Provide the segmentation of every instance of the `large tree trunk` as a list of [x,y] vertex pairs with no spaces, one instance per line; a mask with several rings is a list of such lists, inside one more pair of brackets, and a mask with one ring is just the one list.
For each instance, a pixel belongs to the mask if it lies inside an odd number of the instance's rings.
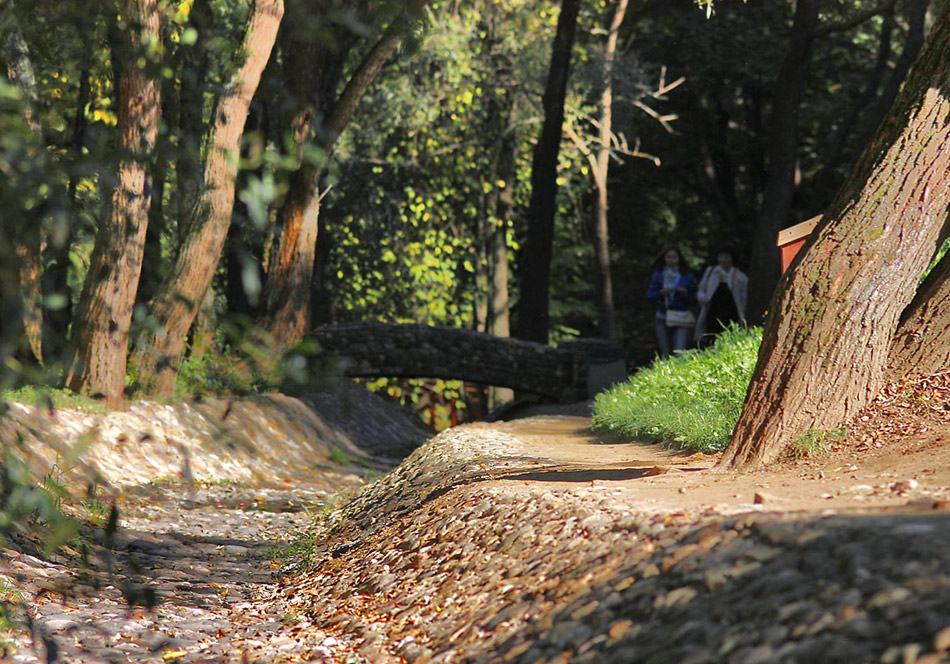
[[[268,272],[263,294],[264,310],[262,326],[268,332],[275,351],[282,352],[302,341],[309,325],[310,295],[313,273],[318,225],[322,168],[316,164],[304,163],[294,177],[287,200],[279,215],[280,236],[269,263]],[[363,95],[382,68],[393,56],[401,43],[405,28],[398,21],[393,23],[365,56],[350,78],[333,107],[326,124],[326,135],[317,139],[328,154],[355,112]]]
[[628,0],[617,0],[604,49],[603,82],[600,104],[600,112],[599,143],[593,163],[593,174],[596,188],[594,230],[598,304],[601,337],[616,343],[618,336],[612,286],[609,246],[608,217],[608,196],[607,181],[611,150],[613,89],[612,78],[619,30],[626,12]]
[[564,105],[580,0],[562,0],[546,87],[543,97],[544,119],[541,134],[533,154],[531,184],[532,190],[527,214],[528,232],[522,252],[521,294],[518,309],[518,336],[525,340],[547,344],[550,324],[549,317],[550,266],[552,257],[557,197],[557,166],[564,116]]
[[214,122],[207,141],[208,150],[203,169],[203,185],[177,258],[152,306],[151,312],[159,332],[145,334],[134,358],[144,390],[162,394],[170,394],[189,330],[208,289],[220,258],[232,215],[240,143],[250,104],[271,53],[284,10],[283,0],[257,0],[250,14],[242,48],[246,56],[217,105]]
[[818,22],[818,0],[797,0],[788,49],[773,91],[770,127],[770,150],[767,182],[755,234],[750,270],[752,276],[747,313],[749,320],[759,320],[764,313],[781,274],[779,257],[775,244],[778,231],[787,226],[794,193],[798,143],[798,114],[806,84],[814,35]]
[[100,223],[73,330],[74,355],[65,384],[74,391],[101,395],[113,403],[123,400],[126,377],[128,336],[141,267],[151,194],[147,181],[147,158],[155,146],[160,116],[160,85],[152,70],[137,66],[143,45],[160,40],[161,4],[158,0],[125,0],[122,13],[129,26],[123,33],[125,41],[118,50],[122,55],[118,64],[118,149],[121,155],[117,173],[118,180]]
[[950,4],[946,4],[932,33],[879,134],[866,151],[777,292],[767,320],[758,360],[744,408],[722,463],[734,466],[770,461],[810,431],[826,432],[839,426],[871,400],[886,380],[886,367],[899,318],[913,296],[919,280],[942,238],[950,203],[950,37]]

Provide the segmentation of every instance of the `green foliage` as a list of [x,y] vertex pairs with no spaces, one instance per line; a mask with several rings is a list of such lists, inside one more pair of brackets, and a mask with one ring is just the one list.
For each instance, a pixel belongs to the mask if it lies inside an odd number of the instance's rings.
[[315,556],[319,551],[316,535],[311,532],[304,532],[297,535],[287,543],[274,548],[271,553],[272,567],[278,568],[280,573],[290,573],[295,571],[308,569],[314,561]]
[[61,508],[68,494],[53,470],[39,483],[35,482],[27,466],[6,448],[0,467],[0,534],[10,534],[13,530],[29,525],[45,529],[44,548],[47,553],[54,551],[79,533],[78,521],[64,514]]
[[848,437],[848,431],[845,427],[828,431],[823,431],[815,429],[809,429],[798,438],[788,449],[788,456],[796,459],[816,457],[826,453],[832,445],[843,442]]
[[328,455],[328,459],[334,463],[342,466],[351,465],[351,458],[342,450],[338,448],[333,448]]
[[923,282],[930,273],[950,250],[950,239],[945,240],[932,259],[925,272],[921,276],[919,280],[918,285]]
[[[516,248],[516,230],[510,220],[498,219],[493,201],[502,193],[512,193],[515,204],[527,202],[530,156],[529,135],[518,125],[530,110],[520,87],[521,77],[535,74],[548,48],[546,31],[533,29],[544,23],[533,4],[518,0],[480,8],[443,6],[430,12],[428,29],[414,54],[385,71],[358,113],[339,148],[340,175],[322,213],[333,237],[330,275],[337,314],[342,320],[372,319],[470,326],[486,287],[480,280],[486,269],[485,235],[503,228],[511,251]],[[496,170],[501,139],[507,133],[513,134],[518,167],[513,179]],[[517,115],[508,115],[517,103],[525,109]],[[492,22],[507,26],[489,34]],[[512,80],[511,67],[518,66],[519,80]]]
[[87,396],[81,395],[64,388],[56,389],[34,384],[23,386],[14,390],[8,390],[0,393],[0,401],[7,403],[13,402],[53,410],[61,408],[80,410],[91,413],[100,413],[105,412],[105,407],[101,402]]
[[709,349],[682,352],[666,360],[657,360],[649,367],[638,372],[628,381],[596,396],[591,424],[596,428],[631,440],[646,439],[672,442],[684,448],[709,452],[724,449],[738,419],[755,364],[762,334],[761,329],[733,327],[720,335]]
[[413,412],[434,432],[442,431],[463,421],[469,406],[465,398],[465,385],[462,381],[438,379],[405,379],[379,378],[364,381],[364,385],[371,391],[400,404]]
[[279,391],[285,394],[293,395],[326,389],[341,376],[342,368],[335,360],[327,360],[321,355],[319,344],[308,338],[279,358],[272,351],[273,345],[267,335],[249,321],[236,318],[218,324],[213,345],[199,353],[189,352],[182,361],[176,378],[175,397],[243,395]]

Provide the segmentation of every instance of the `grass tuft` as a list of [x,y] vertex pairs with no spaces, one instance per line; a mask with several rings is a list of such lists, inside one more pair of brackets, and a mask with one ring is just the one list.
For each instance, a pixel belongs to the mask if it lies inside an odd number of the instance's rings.
[[598,395],[594,402],[592,422],[594,428],[628,440],[647,440],[672,442],[686,449],[707,452],[719,451],[725,448],[738,419],[756,361],[762,335],[761,328],[742,328],[735,326],[718,336],[714,344],[708,349],[681,352],[666,360],[657,360],[631,377],[628,381]]

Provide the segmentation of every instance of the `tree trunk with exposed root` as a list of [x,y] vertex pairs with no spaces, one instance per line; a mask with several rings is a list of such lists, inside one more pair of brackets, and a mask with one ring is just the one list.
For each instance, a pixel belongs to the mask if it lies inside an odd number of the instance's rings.
[[[769,462],[810,432],[825,432],[839,427],[871,400],[888,379],[887,365],[898,365],[905,374],[918,359],[905,356],[906,334],[923,334],[923,326],[906,318],[902,333],[898,328],[904,310],[914,297],[918,282],[944,236],[950,201],[950,5],[946,4],[890,113],[798,259],[781,282],[771,305],[757,364],[742,413],[721,465],[738,466]],[[930,285],[921,291],[921,303],[907,311],[927,313],[923,303],[936,303],[937,294]],[[931,283],[936,285],[946,269],[944,265]]]

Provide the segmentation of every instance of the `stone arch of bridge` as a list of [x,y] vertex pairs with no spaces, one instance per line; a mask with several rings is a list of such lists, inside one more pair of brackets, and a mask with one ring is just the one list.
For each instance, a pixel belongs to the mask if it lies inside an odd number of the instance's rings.
[[441,326],[371,322],[356,322],[318,328],[314,335],[322,350],[345,358],[344,373],[351,377],[419,377],[453,379],[503,387],[560,401],[573,401],[586,399],[590,391],[591,367],[609,362],[623,364],[621,350],[605,341],[593,339],[572,340],[555,347],[495,336],[466,329]]

